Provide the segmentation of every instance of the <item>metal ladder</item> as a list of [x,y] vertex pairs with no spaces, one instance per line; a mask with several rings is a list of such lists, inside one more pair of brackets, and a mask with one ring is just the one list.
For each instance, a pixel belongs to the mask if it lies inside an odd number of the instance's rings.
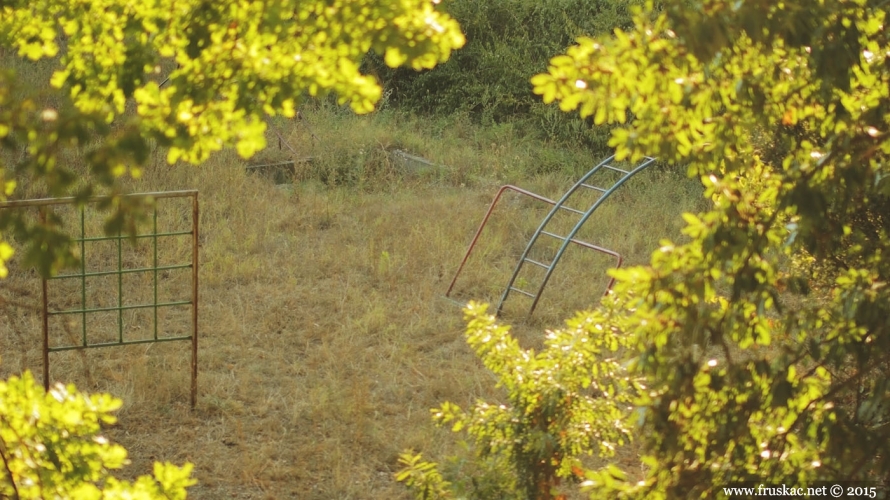
[[[648,157],[628,171],[611,165],[614,155],[600,163],[581,178],[557,201],[534,233],[521,256],[507,285],[499,301],[496,311],[500,314],[506,301],[512,292],[527,296],[533,299],[528,315],[533,313],[540,299],[542,293],[554,270],[570,243],[577,244],[617,257],[619,267],[621,263],[621,256],[612,251],[575,239],[575,237],[583,225],[603,202],[629,179],[655,162],[654,158]],[[516,281],[522,268],[527,263],[545,269],[545,274],[535,293],[516,287]],[[548,263],[528,258],[532,249],[542,236],[556,239],[562,242],[553,258]],[[547,230],[548,225],[560,209],[581,216],[568,235],[563,236]],[[566,204],[580,189],[590,189],[600,193],[598,199],[585,211],[578,210]],[[589,183],[592,177],[604,170],[620,173],[620,178],[606,189]],[[614,278],[606,289],[611,289]]]

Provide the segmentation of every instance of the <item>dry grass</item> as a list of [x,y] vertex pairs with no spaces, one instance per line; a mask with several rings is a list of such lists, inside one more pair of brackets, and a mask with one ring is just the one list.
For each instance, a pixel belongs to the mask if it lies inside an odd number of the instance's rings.
[[[406,498],[406,491],[392,480],[399,451],[417,448],[433,459],[455,451],[451,434],[433,427],[428,410],[446,400],[465,405],[478,398],[497,399],[493,380],[464,343],[460,310],[441,297],[494,192],[505,179],[555,198],[571,183],[570,174],[529,175],[528,145],[500,130],[486,134],[459,124],[428,124],[391,114],[360,120],[323,107],[305,112],[317,141],[301,123],[280,125],[292,146],[318,159],[299,173],[296,185],[286,190],[243,170],[243,162],[231,154],[220,154],[199,169],[158,163],[130,187],[136,191],[198,188],[201,202],[199,402],[195,411],[188,409],[188,345],[181,342],[52,354],[53,379],[75,382],[81,389],[108,391],[125,400],[119,423],[107,433],[128,448],[132,462],[125,474],[146,474],[152,461],[195,462],[198,485],[191,490],[192,499],[273,498],[328,499]],[[581,238],[620,251],[633,263],[644,262],[662,237],[676,238],[680,224],[678,215],[699,203],[695,183],[668,172],[652,170],[624,189],[591,220]],[[462,296],[495,300],[528,236],[544,212],[534,204],[508,197],[496,214],[456,291]],[[526,345],[536,346],[543,326],[556,326],[575,309],[593,304],[605,285],[604,270],[610,261],[585,252],[571,252],[548,288],[537,315],[526,323],[521,313],[529,303],[518,297],[506,317]],[[0,291],[0,298],[17,301],[0,311],[1,376],[41,367],[36,280],[29,270],[15,269]],[[449,166],[414,175],[405,173],[382,152],[400,147]],[[115,317],[95,321],[96,335],[117,335]],[[188,288],[188,279],[171,275],[166,281],[171,298]],[[111,285],[98,282],[90,286],[90,300],[100,301]],[[127,296],[145,293],[145,282],[134,279],[124,286]],[[186,249],[171,245],[162,251],[173,260]],[[263,154],[270,161],[284,154],[274,148]],[[95,252],[106,261],[115,250],[111,248]],[[136,259],[146,251],[131,247],[126,251]],[[555,152],[579,160],[584,154]],[[132,317],[127,324],[137,326],[145,322]]]

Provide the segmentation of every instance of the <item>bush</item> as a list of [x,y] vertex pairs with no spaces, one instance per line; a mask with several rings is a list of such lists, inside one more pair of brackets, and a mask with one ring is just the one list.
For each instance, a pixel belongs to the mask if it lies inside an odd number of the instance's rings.
[[[475,316],[467,339],[510,397],[506,405],[477,403],[472,413],[434,409],[436,419],[470,435],[483,460],[500,459],[514,465],[504,470],[519,484],[538,474],[537,488],[524,487],[521,495],[536,500],[564,499],[578,489],[565,486],[572,477],[590,498],[745,498],[790,487],[819,489],[839,496],[849,488],[864,497],[884,498],[890,477],[890,265],[890,201],[890,106],[888,52],[890,45],[884,1],[824,2],[750,0],[739,2],[673,0],[661,12],[639,11],[633,29],[613,38],[582,39],[553,60],[547,73],[533,78],[536,93],[602,123],[622,124],[609,140],[619,158],[637,159],[649,154],[675,167],[685,164],[691,177],[701,178],[712,206],[696,214],[684,213],[686,243],[664,240],[647,265],[611,271],[617,284],[598,309],[584,313],[574,323],[594,326],[573,336],[549,331],[541,353],[516,350],[513,337],[486,318],[483,330]],[[418,495],[447,497],[458,482],[410,453],[399,476]],[[640,440],[639,465],[589,465],[567,460],[620,442],[604,432],[619,427]],[[579,400],[569,392],[621,403],[584,414],[570,406]],[[597,368],[596,361],[616,363],[614,369]],[[641,381],[605,390],[609,383]],[[565,446],[575,430],[577,446]],[[613,409],[616,417],[597,421]],[[592,353],[595,343],[610,347]]]
[[0,499],[61,498],[96,499],[101,498],[186,499],[186,487],[196,484],[191,477],[192,464],[187,463],[181,468],[168,463],[154,463],[154,476],[142,476],[132,483],[118,480],[110,474],[109,469],[118,469],[127,463],[127,452],[122,446],[111,443],[98,434],[102,424],[111,425],[117,420],[111,413],[121,406],[121,401],[106,394],[83,395],[72,385],[58,385],[46,393],[27,371],[21,378],[14,376],[0,384]]
[[452,0],[444,3],[444,9],[458,20],[467,38],[467,44],[447,62],[430,71],[418,72],[406,69],[389,70],[380,57],[371,55],[366,61],[367,68],[379,76],[390,95],[391,101],[402,108],[418,112],[439,115],[466,112],[484,124],[498,123],[511,119],[523,120],[546,139],[575,143],[580,142],[599,148],[605,147],[606,129],[591,130],[590,123],[577,117],[559,113],[555,106],[545,106],[533,95],[529,81],[530,77],[545,70],[549,59],[563,50],[579,36],[608,34],[617,27],[630,26],[629,6],[636,0],[510,0],[498,1]]

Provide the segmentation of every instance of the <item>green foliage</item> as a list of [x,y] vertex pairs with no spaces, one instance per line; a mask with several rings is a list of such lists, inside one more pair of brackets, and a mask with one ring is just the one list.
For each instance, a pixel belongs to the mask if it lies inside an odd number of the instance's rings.
[[73,385],[58,385],[46,393],[27,371],[21,378],[14,376],[0,384],[0,497],[14,499],[63,498],[92,499],[109,498],[168,499],[186,499],[186,488],[196,483],[191,477],[192,465],[187,463],[181,468],[169,463],[155,463],[153,476],[142,476],[132,483],[115,479],[108,471],[120,468],[127,463],[127,451],[98,434],[102,425],[114,424],[116,420],[112,412],[121,406],[121,401],[105,394],[86,395],[79,393]]
[[404,467],[396,476],[397,480],[406,484],[414,493],[418,500],[445,499],[454,498],[450,491],[451,484],[443,479],[435,464],[423,461],[421,454],[404,453],[400,455],[399,461]]
[[[627,408],[643,388],[618,360],[617,354],[625,348],[628,338],[615,327],[607,327],[610,317],[597,315],[579,316],[568,322],[565,329],[547,332],[544,347],[540,353],[520,348],[507,327],[497,325],[493,316],[485,314],[487,306],[471,303],[465,310],[468,323],[466,336],[468,342],[489,370],[497,376],[499,386],[505,390],[508,404],[497,405],[479,401],[469,412],[447,402],[433,412],[434,419],[441,425],[449,424],[454,432],[464,431],[471,437],[481,459],[494,462],[500,469],[506,489],[496,495],[523,498],[553,498],[562,482],[578,482],[583,476],[582,456],[595,454],[602,457],[613,456],[616,449],[631,440],[631,427],[626,421]],[[449,490],[433,465],[409,454],[401,461],[406,467],[398,477],[414,489],[419,498],[448,498],[430,493]]]
[[[358,65],[369,49],[382,54],[387,65],[394,67],[406,64],[416,69],[431,68],[464,43],[456,22],[433,9],[432,3],[418,0],[344,2],[260,2],[244,0],[223,3],[156,1],[136,4],[118,1],[61,2],[48,1],[6,3],[0,26],[8,43],[22,55],[35,60],[60,54],[60,66],[50,80],[54,88],[67,90],[76,108],[83,113],[100,113],[108,122],[124,113],[127,99],[133,99],[138,110],[140,132],[169,146],[169,159],[199,162],[224,145],[233,144],[244,157],[262,148],[263,114],[294,116],[298,98],[305,92],[315,96],[335,91],[341,103],[349,103],[356,112],[370,112],[381,93],[373,78],[360,74]],[[175,63],[166,86],[160,87],[150,76],[160,73],[162,62]]]
[[531,76],[545,70],[548,59],[559,53],[578,36],[607,34],[617,27],[626,27],[630,22],[629,4],[639,3],[632,0],[513,0],[497,1],[452,0],[443,2],[443,8],[459,21],[467,37],[467,45],[447,62],[430,71],[417,72],[406,69],[387,70],[378,57],[370,60],[367,65],[376,68],[396,104],[402,108],[434,115],[466,113],[485,124],[514,120],[526,121],[528,130],[535,130],[547,139],[591,145],[605,150],[606,129],[591,130],[587,121],[560,113],[551,106],[544,106],[534,95],[528,81]]
[[[40,89],[48,84],[61,109],[40,107],[37,98],[9,72],[0,77],[0,201],[13,194],[10,169],[46,182],[50,196],[71,192],[82,199],[94,193],[96,186],[116,195],[115,180],[128,172],[138,176],[152,147],[165,147],[170,164],[180,160],[199,163],[223,147],[234,146],[242,157],[248,157],[264,147],[265,116],[293,116],[302,98],[332,93],[358,113],[370,112],[382,93],[375,79],[360,72],[361,60],[370,49],[383,56],[386,65],[431,68],[465,42],[456,22],[427,0],[289,1],[262,2],[251,0],[216,2],[161,0],[135,3],[119,0],[57,2],[53,0],[24,1],[2,0],[0,4],[0,47],[31,60],[52,59],[55,67],[49,82],[28,82]],[[38,267],[45,276],[71,258],[61,231],[49,225],[42,231],[6,217],[0,221],[0,231],[15,227],[26,242],[54,241],[39,252]],[[63,151],[76,151],[85,158],[91,180],[81,184],[72,170],[58,161]],[[120,198],[116,198],[114,220],[125,223]],[[0,257],[9,256],[9,246],[0,246]]]
[[[302,1],[251,1],[152,0],[141,2],[114,0],[0,0],[0,54],[15,52],[19,58],[54,65],[48,82],[22,82],[14,72],[0,68],[0,202],[15,196],[16,178],[45,186],[48,196],[74,195],[79,203],[99,191],[110,195],[101,207],[111,211],[105,231],[133,230],[142,208],[122,197],[118,179],[128,173],[138,177],[153,147],[167,148],[167,162],[201,163],[213,152],[232,145],[245,159],[264,147],[265,116],[294,116],[302,98],[331,94],[358,113],[370,112],[382,93],[375,79],[360,72],[361,60],[370,49],[383,56],[386,65],[431,68],[465,42],[456,22],[425,0]],[[96,436],[100,424],[114,421],[109,412],[121,404],[107,396],[83,397],[70,388],[57,388],[46,396],[28,375],[0,384],[0,453],[5,467],[0,472],[0,496],[15,498],[184,498],[191,468],[155,464],[155,478],[141,478],[131,485],[108,476],[107,470],[122,466],[126,452]],[[13,234],[26,245],[25,260],[46,277],[77,260],[61,222],[50,215],[43,223],[27,222],[17,210],[1,210],[0,231]],[[12,249],[0,233],[0,279],[5,278]],[[87,179],[63,161],[69,156],[83,157]],[[50,99],[36,89],[50,88]],[[47,100],[59,106],[39,105]]]
[[[890,106],[884,9],[871,2],[822,2],[818,6],[750,1],[733,5],[712,1],[690,8],[672,4],[660,16],[637,15],[636,28],[611,40],[584,40],[551,63],[549,73],[535,78],[536,91],[568,110],[577,108],[600,123],[632,121],[610,139],[621,157],[647,154],[690,165],[690,174],[701,177],[716,205],[710,213],[686,217],[691,243],[676,246],[668,242],[653,256],[651,268],[616,272],[630,298],[626,306],[636,320],[632,330],[643,353],[636,362],[654,388],[645,421],[650,469],[641,491],[711,497],[720,484],[743,481],[803,483],[816,480],[890,479],[890,461],[877,450],[887,448],[888,392],[885,347],[890,341],[885,284],[890,268],[883,256],[887,242],[887,222],[878,209],[886,203],[887,110]],[[769,131],[778,147],[760,151],[750,139],[754,131]],[[716,348],[707,356],[684,342]],[[819,293],[808,293],[809,285],[831,287]]]
[[[676,0],[635,14],[634,27],[611,38],[582,38],[563,55],[552,58],[548,72],[533,78],[536,93],[600,124],[624,125],[614,130],[610,142],[620,158],[658,157],[669,164],[687,165],[690,176],[700,178],[713,205],[711,211],[685,215],[687,243],[664,241],[647,266],[612,272],[619,280],[613,298],[588,317],[601,319],[604,330],[616,329],[631,348],[623,352],[624,364],[649,387],[633,403],[642,409],[637,434],[643,436],[642,479],[609,467],[584,472],[591,498],[718,498],[725,486],[740,482],[804,486],[819,481],[890,481],[890,286],[890,223],[885,212],[890,198],[890,46],[884,2],[870,0],[687,2]],[[495,430],[502,420],[495,412],[474,425]],[[592,381],[613,380],[599,373]]]

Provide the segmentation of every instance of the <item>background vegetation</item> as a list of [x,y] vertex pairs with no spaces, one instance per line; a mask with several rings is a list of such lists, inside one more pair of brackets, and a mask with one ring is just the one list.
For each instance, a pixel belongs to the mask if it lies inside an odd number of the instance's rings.
[[479,2],[468,0],[445,0],[441,6],[459,22],[467,38],[467,44],[446,62],[433,69],[419,72],[408,69],[391,69],[382,64],[381,58],[373,55],[366,60],[365,67],[380,78],[385,88],[385,105],[394,105],[403,110],[430,116],[466,116],[474,122],[488,126],[509,123],[536,138],[573,147],[585,146],[598,153],[607,151],[608,127],[591,128],[590,121],[558,111],[557,107],[545,105],[531,90],[528,78],[545,70],[549,59],[562,51],[579,36],[609,35],[616,27],[627,27],[631,22],[630,7],[642,3],[636,0],[550,0],[543,2],[524,0],[509,0],[501,2]]
[[[890,191],[886,178],[890,100],[886,9],[881,1],[774,2],[665,2],[663,11],[637,11],[633,28],[614,37],[584,38],[551,61],[547,73],[533,77],[536,93],[597,122],[619,124],[609,141],[621,159],[654,155],[672,164],[687,164],[689,175],[700,178],[713,205],[699,214],[685,214],[687,243],[664,240],[647,265],[613,272],[621,284],[601,308],[579,315],[567,328],[547,333],[547,346],[539,351],[520,351],[511,335],[475,305],[468,310],[467,340],[499,379],[511,403],[499,405],[480,400],[465,410],[447,402],[433,412],[436,419],[470,436],[487,471],[501,472],[494,486],[523,498],[565,498],[580,486],[594,498],[733,498],[727,487],[754,487],[744,497],[755,495],[758,485],[833,486],[832,494],[877,497],[885,495],[890,473],[888,456],[888,389],[885,350],[890,329],[886,283],[890,270],[885,256],[890,227],[883,211]],[[409,452],[401,476],[420,497],[448,498],[478,492],[478,480],[442,476],[434,465]],[[584,461],[589,455],[609,457],[635,433],[624,426],[635,428],[640,438],[644,478],[614,465],[590,467]],[[622,418],[597,420],[623,410]]]

